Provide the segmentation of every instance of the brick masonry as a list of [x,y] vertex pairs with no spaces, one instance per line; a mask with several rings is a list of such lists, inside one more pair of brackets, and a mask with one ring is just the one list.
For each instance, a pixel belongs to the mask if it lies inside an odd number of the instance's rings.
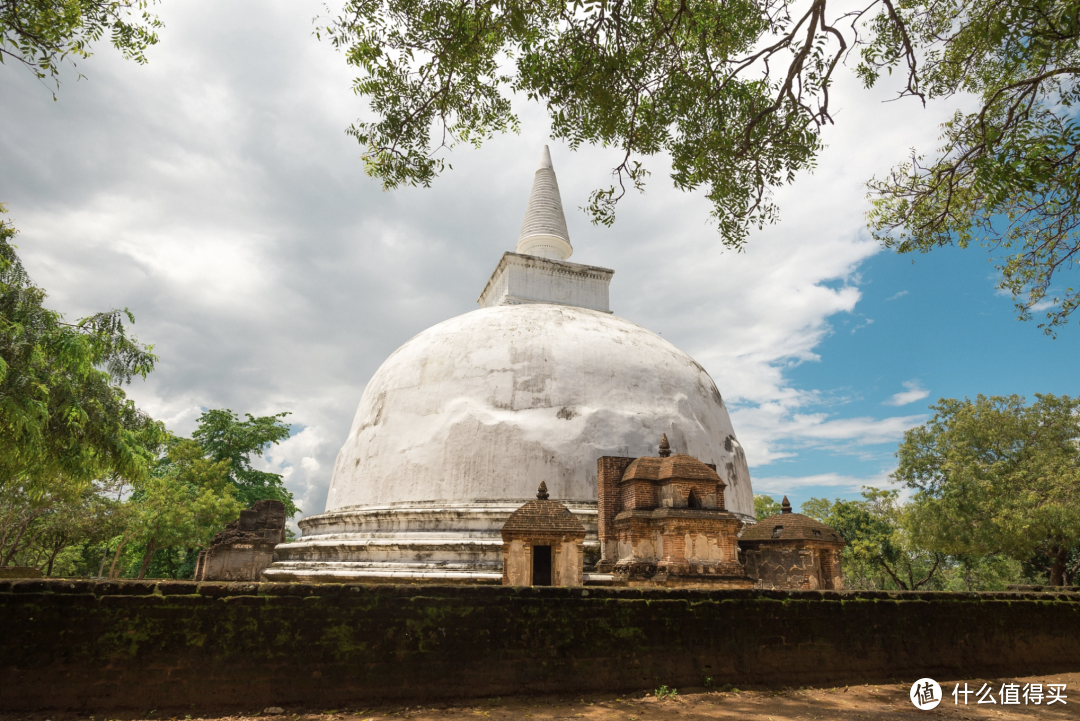
[[401,586],[162,582],[100,582],[39,579],[0,582],[0,712],[61,710],[199,713],[201,709],[260,709],[270,705],[330,708],[393,700],[412,701],[554,692],[641,692],[664,684],[678,688],[701,685],[707,675],[716,683],[785,685],[844,684],[932,677],[940,681],[1066,672],[1080,670],[1080,593],[931,593],[663,589],[655,588],[526,588],[507,586]]

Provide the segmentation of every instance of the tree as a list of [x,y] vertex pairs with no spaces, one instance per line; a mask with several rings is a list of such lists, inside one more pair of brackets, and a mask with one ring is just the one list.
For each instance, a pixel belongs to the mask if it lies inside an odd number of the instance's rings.
[[[825,0],[753,0],[656,2],[637,0],[579,0],[539,3],[510,0],[349,0],[341,14],[318,29],[362,72],[353,90],[369,100],[374,119],[357,122],[348,131],[364,146],[366,170],[388,187],[429,184],[447,166],[436,152],[462,142],[478,146],[493,135],[520,127],[509,100],[513,92],[546,106],[554,138],[620,148],[613,186],[593,191],[588,209],[594,221],[609,224],[628,186],[641,190],[648,175],[642,159],[664,153],[671,159],[673,183],[684,191],[704,187],[725,246],[742,249],[749,230],[778,219],[770,191],[815,165],[822,127],[833,122],[830,91],[836,69],[858,47],[861,59],[855,70],[867,87],[895,71],[907,79],[899,95],[931,100],[972,93],[982,106],[976,113],[959,113],[944,128],[944,146],[930,163],[918,155],[869,188],[876,202],[869,221],[881,241],[903,253],[977,241],[1013,253],[1002,260],[1002,287],[1014,292],[1024,316],[1048,293],[1056,273],[1074,264],[1080,244],[1075,230],[1080,216],[1078,138],[1074,112],[1080,74],[1080,0],[997,2],[986,0],[867,0],[861,5],[830,8]],[[1070,288],[1049,316],[1051,328],[1075,309],[1077,294]]]
[[1052,290],[1062,271],[1076,268],[1080,255],[1080,132],[1075,105],[1080,98],[1080,2],[1035,0],[1001,3],[990,0],[903,0],[895,5],[893,17],[878,16],[860,70],[867,84],[873,84],[881,71],[906,66],[909,81],[901,94],[931,99],[971,93],[980,100],[977,111],[957,113],[943,126],[942,145],[929,163],[917,153],[885,177],[868,185],[875,200],[869,219],[877,238],[900,253],[923,252],[955,243],[964,248],[973,242],[999,252],[994,259],[1001,276],[999,287],[1012,293],[1022,319],[1030,319],[1032,309],[1051,293],[1052,303],[1043,326],[1049,334],[1080,305],[1080,286]]
[[58,82],[60,67],[66,60],[75,66],[75,59],[89,58],[91,47],[107,33],[113,46],[127,58],[142,64],[146,62],[145,50],[158,42],[156,30],[163,26],[161,21],[147,9],[154,0],[6,0],[0,3],[0,64],[11,59],[31,70],[40,79],[50,78]]
[[812,499],[802,506],[803,513],[815,518],[838,531],[847,544],[843,552],[845,575],[861,578],[864,582],[847,584],[851,587],[871,585],[865,582],[876,578],[872,585],[878,588],[892,587],[902,590],[919,590],[931,583],[945,559],[943,554],[920,547],[912,541],[905,527],[905,507],[900,503],[898,491],[863,487],[863,501],[846,501],[838,499],[831,503],[824,499]]
[[1067,561],[1080,543],[1080,399],[1036,394],[1036,401],[1029,406],[1023,397],[978,397],[974,400],[941,399],[931,408],[936,413],[928,423],[908,431],[899,449],[896,479],[917,491],[912,503],[911,529],[919,544],[947,554],[1000,554],[1017,560],[1042,565],[1054,586],[1070,582],[1080,568],[1080,562],[1070,566]]
[[[68,565],[61,559],[66,551],[77,546],[92,546],[102,543],[116,535],[126,525],[127,515],[123,504],[105,494],[106,486],[98,484],[91,488],[77,489],[61,485],[47,496],[30,497],[18,485],[10,484],[0,490],[0,565],[15,565],[36,567],[49,577],[57,565]],[[93,569],[98,570],[98,563],[93,563]]]
[[[134,510],[134,516],[116,552],[115,560],[119,558],[124,545],[129,541],[141,544],[143,552],[136,578],[143,578],[159,550],[176,546],[203,546],[228,522],[235,519],[244,506],[235,499],[235,489],[229,478],[229,462],[207,460],[200,445],[191,440],[171,438],[168,453],[152,474],[137,485],[131,499]],[[116,560],[114,561],[111,577],[116,576]]]
[[759,520],[781,513],[781,505],[775,499],[768,495],[762,494],[754,494],[754,501],[755,517]]
[[198,427],[192,436],[200,445],[209,458],[214,461],[227,463],[229,479],[236,488],[236,497],[247,507],[260,500],[275,499],[285,504],[287,514],[290,518],[299,512],[292,495],[284,486],[281,475],[253,469],[251,465],[251,455],[260,456],[273,445],[290,437],[290,429],[282,420],[288,412],[259,418],[245,413],[247,420],[242,420],[228,408],[205,411],[198,420]]
[[53,494],[60,485],[84,490],[95,480],[117,476],[135,480],[145,475],[166,435],[163,426],[135,407],[120,387],[137,376],[145,377],[153,368],[156,359],[151,349],[128,336],[123,320],[134,321],[128,310],[100,313],[72,323],[65,322],[62,315],[44,307],[45,291],[31,283],[10,241],[16,233],[10,225],[0,221],[0,489],[14,483],[31,499]]

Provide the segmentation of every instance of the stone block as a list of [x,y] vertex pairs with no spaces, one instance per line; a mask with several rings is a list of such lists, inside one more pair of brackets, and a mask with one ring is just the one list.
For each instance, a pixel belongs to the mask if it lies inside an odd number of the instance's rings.
[[274,549],[277,544],[284,542],[286,517],[284,504],[275,500],[263,500],[240,512],[240,517],[215,536],[210,546],[200,552],[196,566],[195,581],[259,581],[267,567],[274,561]]

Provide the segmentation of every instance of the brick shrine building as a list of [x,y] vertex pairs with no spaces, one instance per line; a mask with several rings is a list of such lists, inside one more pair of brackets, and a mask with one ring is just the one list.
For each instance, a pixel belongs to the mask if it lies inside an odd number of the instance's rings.
[[823,589],[843,590],[841,555],[845,543],[837,531],[810,517],[793,512],[786,495],[783,499],[781,513],[761,520],[744,531],[739,541],[744,554],[746,571],[754,580],[755,587],[764,589],[811,590]]
[[749,588],[753,585],[739,562],[737,538],[745,524],[738,516],[726,510],[724,494],[726,484],[713,466],[684,453],[673,455],[665,433],[661,439],[658,457],[625,458],[604,456],[598,460],[598,518],[601,555],[598,571],[612,572],[614,585],[684,587]]
[[535,500],[530,501],[512,513],[502,528],[503,550],[503,585],[570,586],[583,586],[584,543],[586,535],[585,527],[566,506],[549,498],[546,483],[541,481]]

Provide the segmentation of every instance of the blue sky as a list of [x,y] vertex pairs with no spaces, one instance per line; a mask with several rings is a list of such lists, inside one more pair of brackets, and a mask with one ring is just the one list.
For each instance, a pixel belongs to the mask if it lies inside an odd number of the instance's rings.
[[[1017,322],[1011,297],[996,290],[997,274],[985,249],[948,247],[913,256],[881,251],[860,264],[853,279],[862,295],[853,312],[830,317],[833,330],[815,349],[821,360],[801,363],[786,372],[795,387],[818,390],[823,396],[823,408],[834,417],[883,417],[897,414],[930,416],[927,406],[936,399],[1018,394],[1033,399],[1034,394],[1077,395],[1080,391],[1080,334],[1074,322],[1060,329],[1055,339],[1045,335],[1036,322]],[[856,478],[870,478],[893,469],[896,442],[860,446],[857,453],[800,448],[796,456],[754,469],[755,475],[802,477],[833,473]],[[787,495],[794,504],[815,496],[858,498],[857,489],[809,485],[796,487]]]

